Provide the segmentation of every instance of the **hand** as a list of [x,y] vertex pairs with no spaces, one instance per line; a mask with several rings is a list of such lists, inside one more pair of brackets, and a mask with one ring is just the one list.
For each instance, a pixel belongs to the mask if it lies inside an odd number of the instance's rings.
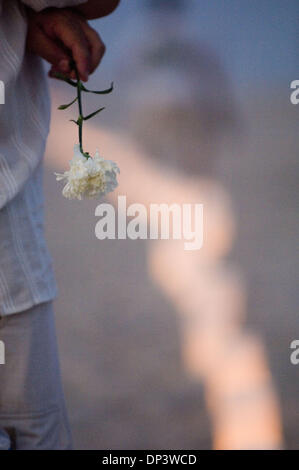
[[71,78],[75,78],[75,73],[71,68],[70,64],[72,58],[74,60],[81,80],[87,82],[89,74],[93,72],[99,64],[105,52],[105,46],[97,32],[90,27],[85,18],[78,13],[68,8],[62,9],[50,8],[38,13],[28,10],[28,19],[27,50],[38,55],[49,62],[52,66],[49,75],[53,77],[55,72],[59,72]]

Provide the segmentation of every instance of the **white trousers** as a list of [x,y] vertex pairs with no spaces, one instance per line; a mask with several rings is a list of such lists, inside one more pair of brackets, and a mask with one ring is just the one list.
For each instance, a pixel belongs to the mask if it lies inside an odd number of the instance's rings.
[[5,364],[0,364],[0,450],[8,449],[59,450],[71,448],[71,437],[65,407],[60,375],[52,302],[46,302],[33,307],[21,313],[0,317],[0,340],[4,342],[5,348]]

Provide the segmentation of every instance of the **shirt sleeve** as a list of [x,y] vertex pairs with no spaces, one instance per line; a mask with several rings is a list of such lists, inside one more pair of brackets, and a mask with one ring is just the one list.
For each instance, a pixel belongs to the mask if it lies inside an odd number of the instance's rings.
[[31,8],[35,11],[38,12],[43,10],[44,9],[52,7],[62,8],[66,7],[70,7],[85,3],[88,1],[86,0],[21,0],[23,4]]

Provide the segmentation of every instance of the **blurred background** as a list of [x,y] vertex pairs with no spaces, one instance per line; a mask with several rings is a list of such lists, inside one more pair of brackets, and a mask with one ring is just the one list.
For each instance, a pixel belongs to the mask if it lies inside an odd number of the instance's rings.
[[298,448],[299,394],[299,368],[290,363],[290,342],[299,338],[297,272],[295,252],[298,229],[296,219],[298,164],[298,108],[290,102],[290,82],[298,78],[298,25],[299,3],[295,0],[147,0],[122,0],[120,6],[110,17],[92,22],[106,43],[107,51],[101,66],[88,83],[90,89],[102,89],[115,82],[114,94],[101,97],[84,96],[85,113],[104,105],[106,110],[84,126],[84,148],[93,154],[97,147],[105,158],[115,160],[121,169],[119,189],[107,200],[117,205],[117,195],[126,195],[128,203],[204,203],[204,247],[199,251],[185,252],[180,241],[98,240],[93,233],[97,219],[94,214],[98,201],[69,201],[64,198],[52,172],[66,169],[77,140],[77,128],[67,120],[77,116],[77,110],[58,111],[57,106],[72,99],[74,90],[63,83],[50,81],[53,106],[51,131],[46,153],[45,186],[47,239],[53,255],[59,290],[56,313],[64,383],[76,449],[255,449]]

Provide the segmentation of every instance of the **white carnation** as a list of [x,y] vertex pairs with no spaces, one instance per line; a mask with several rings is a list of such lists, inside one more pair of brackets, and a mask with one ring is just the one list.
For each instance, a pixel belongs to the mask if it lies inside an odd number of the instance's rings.
[[97,149],[94,157],[87,158],[81,153],[79,145],[74,145],[74,155],[70,163],[70,169],[62,174],[55,173],[57,181],[66,180],[67,182],[63,189],[62,194],[67,198],[72,199],[93,198],[102,196],[114,190],[117,186],[117,175],[120,171],[115,162],[106,160],[100,156]]

